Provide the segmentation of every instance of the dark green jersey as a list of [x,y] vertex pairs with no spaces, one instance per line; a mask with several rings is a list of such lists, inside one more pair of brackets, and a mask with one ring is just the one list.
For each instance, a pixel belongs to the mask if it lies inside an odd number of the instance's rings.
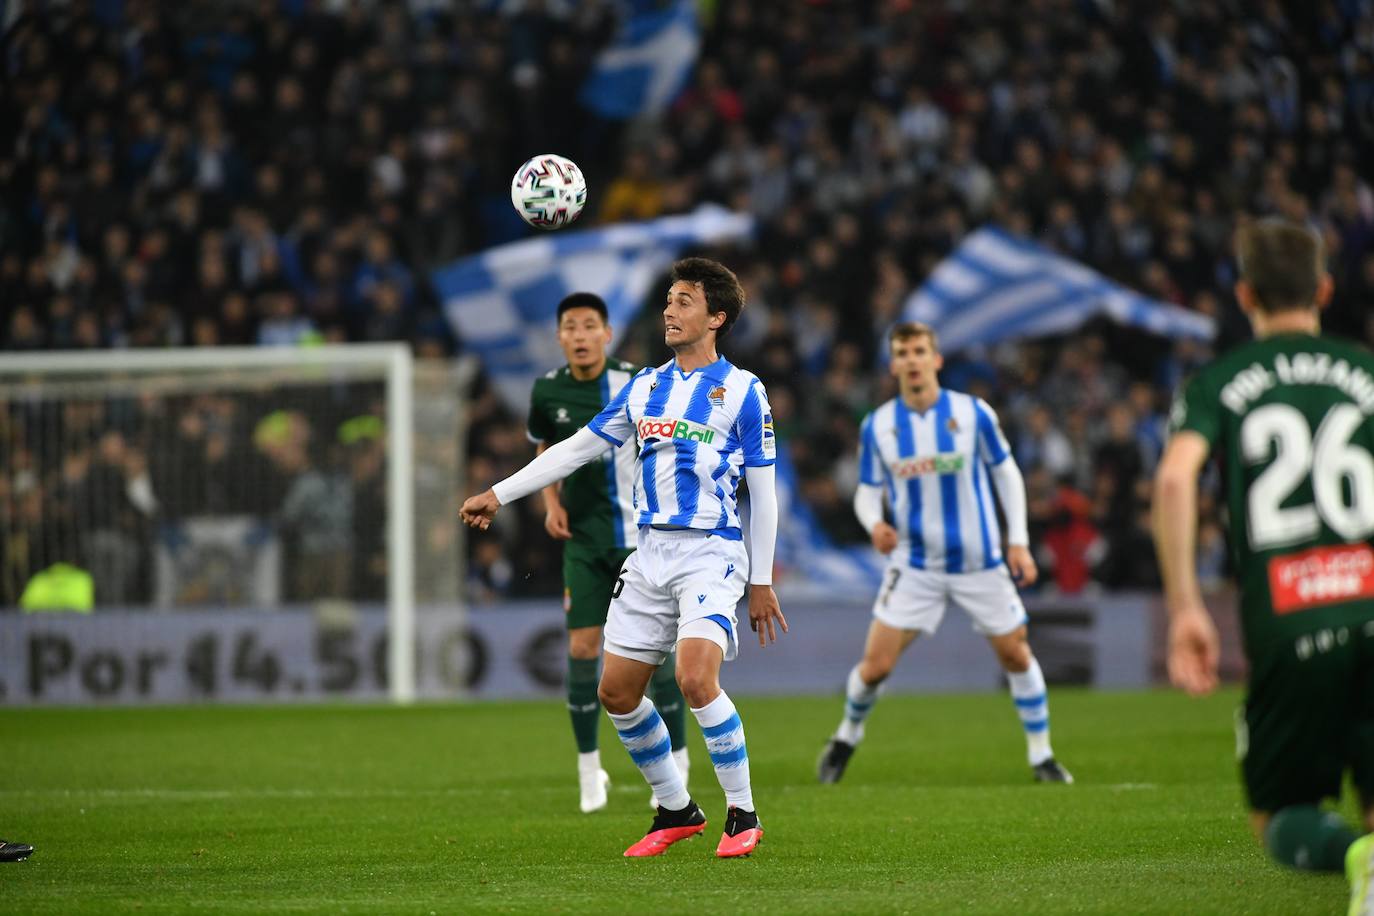
[[[1171,430],[1190,430],[1205,437],[1220,465],[1229,520],[1229,540],[1242,596],[1242,626],[1249,658],[1310,633],[1374,620],[1374,441],[1374,353],[1339,339],[1285,333],[1244,345],[1214,360],[1190,380],[1176,400],[1170,418]],[[1299,653],[1312,643],[1298,639]]]
[[[634,508],[635,448],[611,449],[608,442],[607,454],[576,471],[562,482],[561,501],[569,516],[569,525],[575,540],[586,546],[610,548],[633,548],[636,542],[636,514]],[[595,380],[583,381],[575,380],[567,366],[552,371],[535,381],[527,426],[531,441],[552,445],[571,436],[598,414],[601,410],[637,372],[637,367],[617,360],[608,360],[605,370]]]

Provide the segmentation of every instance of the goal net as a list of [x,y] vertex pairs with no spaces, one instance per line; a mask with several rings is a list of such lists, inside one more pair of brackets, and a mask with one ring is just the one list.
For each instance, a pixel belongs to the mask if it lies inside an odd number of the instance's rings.
[[[416,363],[403,345],[382,344],[295,349],[235,348],[11,355],[0,361],[0,604],[10,631],[9,651],[28,672],[3,686],[9,699],[139,694],[137,656],[163,659],[144,673],[143,697],[176,700],[180,684],[189,696],[242,697],[386,694],[401,702],[417,696],[417,607],[430,608],[451,623],[460,610],[462,535],[456,512],[462,472],[463,392],[473,372],[467,362]],[[102,651],[114,660],[83,659],[83,636],[102,631]],[[385,607],[383,639],[358,639],[367,610],[379,625]],[[189,635],[168,645],[165,634],[180,629]]]

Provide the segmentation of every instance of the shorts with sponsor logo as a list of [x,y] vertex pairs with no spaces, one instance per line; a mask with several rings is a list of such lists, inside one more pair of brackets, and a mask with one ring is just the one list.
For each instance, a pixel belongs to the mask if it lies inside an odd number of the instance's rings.
[[563,554],[564,607],[567,628],[601,627],[605,625],[612,592],[619,573],[632,550],[581,544],[576,539],[565,542]]
[[1265,645],[1251,658],[1247,695],[1237,717],[1237,748],[1247,796],[1252,810],[1272,812],[1293,804],[1316,804],[1325,799],[1339,797],[1346,772],[1365,800],[1374,799],[1374,611],[1368,617],[1320,626]]
[[[614,589],[605,628],[606,651],[657,665],[672,650],[682,635],[705,636],[721,644],[726,660],[734,659],[738,646],[736,607],[745,592],[749,571],[747,554],[742,540],[730,540],[700,529],[662,530],[645,526],[639,529],[638,548],[626,561]],[[729,625],[728,631],[707,618],[722,617]]]
[[1028,621],[1024,606],[1006,567],[1002,565],[979,571],[952,573],[919,569],[893,561],[884,571],[883,582],[873,606],[874,617],[882,623],[898,629],[919,631],[932,635],[937,631],[949,603],[956,605],[969,615],[977,631],[986,636],[997,636],[1012,632]]

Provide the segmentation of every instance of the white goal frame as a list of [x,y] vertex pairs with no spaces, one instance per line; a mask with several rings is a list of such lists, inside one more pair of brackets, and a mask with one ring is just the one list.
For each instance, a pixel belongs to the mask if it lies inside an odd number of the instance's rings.
[[232,347],[7,353],[0,355],[0,378],[36,374],[69,378],[103,373],[320,367],[370,368],[383,371],[386,390],[387,481],[388,629],[388,667],[390,699],[398,704],[412,703],[416,698],[415,643],[415,609],[413,400],[414,360],[408,345],[398,343],[373,343],[294,348],[256,347]]

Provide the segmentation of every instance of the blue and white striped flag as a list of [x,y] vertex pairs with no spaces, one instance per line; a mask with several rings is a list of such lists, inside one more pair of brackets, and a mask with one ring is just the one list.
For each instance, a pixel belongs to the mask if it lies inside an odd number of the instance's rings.
[[580,100],[584,106],[608,118],[625,119],[658,114],[668,107],[686,84],[699,53],[701,40],[694,0],[631,0],[626,15],[615,38],[598,56],[581,90]]
[[996,228],[984,227],[968,235],[956,249],[904,303],[903,318],[928,323],[938,332],[941,350],[952,353],[973,345],[993,345],[1005,340],[1067,333],[1097,314],[1164,336],[1211,340],[1216,334],[1215,322],[1209,316],[1145,297],[1113,282],[1091,269]]
[[583,231],[563,231],[499,246],[436,270],[431,276],[445,315],[467,348],[479,355],[490,378],[511,407],[523,409],[536,376],[565,362],[556,337],[555,320],[558,301],[573,291],[593,292],[605,299],[616,339],[634,319],[653,283],[688,246],[717,244],[749,238],[754,229],[753,217],[706,204],[689,214]]

